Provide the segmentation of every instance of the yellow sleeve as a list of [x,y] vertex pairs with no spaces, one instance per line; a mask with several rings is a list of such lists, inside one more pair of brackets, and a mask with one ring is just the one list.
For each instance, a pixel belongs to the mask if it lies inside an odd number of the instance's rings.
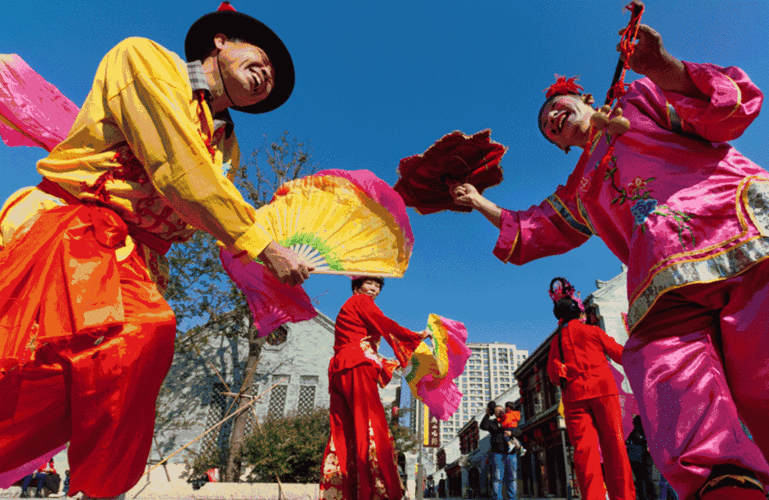
[[180,59],[150,40],[131,38],[122,42],[108,54],[99,70],[103,80],[107,104],[133,152],[144,166],[154,187],[186,222],[199,229],[209,233],[234,252],[246,252],[251,259],[255,259],[273,238],[262,226],[255,222],[256,211],[243,197],[223,172],[221,152],[213,159],[204,142],[197,114],[198,105],[192,96],[186,69]]

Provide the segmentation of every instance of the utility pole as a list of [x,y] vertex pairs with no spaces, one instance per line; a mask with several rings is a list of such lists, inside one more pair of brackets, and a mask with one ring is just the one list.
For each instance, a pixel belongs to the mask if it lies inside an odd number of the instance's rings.
[[[564,456],[565,483],[566,493],[566,500],[572,500],[572,493],[571,480],[572,476],[566,437],[566,429],[565,418],[559,414],[557,418],[558,426],[561,434],[563,454]],[[558,391],[558,395],[561,401],[563,397],[562,391],[559,387]]]
[[423,451],[425,435],[424,414],[424,405],[421,401],[417,400],[416,401],[418,412],[418,423],[420,430],[418,433],[419,437],[419,450],[417,466],[415,500],[423,500],[424,496],[424,490],[422,485],[424,478]]

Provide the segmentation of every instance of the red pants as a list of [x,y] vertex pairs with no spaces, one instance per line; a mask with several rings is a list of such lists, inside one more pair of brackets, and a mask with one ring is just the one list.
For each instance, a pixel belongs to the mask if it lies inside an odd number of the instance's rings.
[[[46,293],[51,285],[46,281],[58,275],[56,259],[46,254],[33,257],[51,269],[43,281],[25,283],[19,294],[2,304],[22,304],[22,309],[35,307],[40,301],[17,302],[36,295],[42,295],[44,303],[36,323],[41,341],[31,360],[20,366],[0,371],[0,471],[9,471],[69,441],[68,455],[71,473],[69,495],[73,496],[80,492],[95,497],[112,497],[127,491],[138,482],[145,468],[152,441],[156,400],[160,386],[171,364],[175,334],[175,317],[149,277],[144,263],[135,250],[122,262],[108,262],[115,269],[123,311],[121,321],[103,329],[65,335],[55,331],[55,315],[61,315],[59,324],[72,326],[81,320],[72,320],[67,291],[59,289],[59,295]],[[41,217],[46,230],[35,233],[38,222],[24,238],[44,238],[56,221],[45,216]],[[82,266],[80,278],[87,281],[90,269],[105,264],[101,257],[94,257],[93,266]],[[13,335],[14,319],[5,314],[1,319],[7,335]],[[73,236],[69,241],[73,254],[84,256],[90,247],[77,248]],[[87,234],[89,217],[84,214],[78,225]],[[100,289],[98,285],[81,281],[82,290]],[[0,252],[3,258],[15,250],[12,245]],[[30,264],[18,254],[19,266]],[[0,285],[6,284],[6,274],[0,274]],[[79,303],[88,302],[85,297],[78,297]]]
[[330,414],[331,432],[322,465],[320,492],[320,499],[351,500],[400,500],[404,494],[397,468],[392,438],[381,402],[376,381],[381,368],[370,364],[363,364],[332,375],[330,379]]
[[[633,332],[623,351],[623,364],[639,404],[644,428],[655,464],[683,500],[692,500],[715,464],[735,464],[754,471],[765,486],[769,481],[769,466],[765,458],[769,456],[769,305],[769,261],[764,261],[733,278],[715,283],[690,285],[663,295],[649,314]],[[741,418],[755,438],[754,444],[741,428]]]
[[[574,450],[574,460],[578,482],[583,500],[605,500],[607,488],[611,500],[632,500],[636,499],[631,468],[624,441],[619,400],[618,395],[613,395],[572,402],[564,403],[564,411],[569,437]],[[604,477],[601,470],[601,451],[603,455],[605,473]]]

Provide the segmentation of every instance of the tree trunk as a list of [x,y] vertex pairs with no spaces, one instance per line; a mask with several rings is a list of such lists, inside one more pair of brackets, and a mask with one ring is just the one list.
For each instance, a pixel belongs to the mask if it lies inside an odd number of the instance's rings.
[[[229,447],[226,470],[224,472],[224,482],[239,482],[241,467],[241,449],[245,439],[246,426],[249,419],[249,415],[252,410],[246,410],[237,415],[234,419],[229,442]],[[249,403],[251,399],[246,396],[254,396],[253,391],[256,367],[259,361],[260,353],[266,337],[257,338],[257,329],[252,324],[248,332],[248,342],[249,346],[247,362],[245,368],[243,384],[241,390],[244,397],[239,398],[236,407],[240,408]]]

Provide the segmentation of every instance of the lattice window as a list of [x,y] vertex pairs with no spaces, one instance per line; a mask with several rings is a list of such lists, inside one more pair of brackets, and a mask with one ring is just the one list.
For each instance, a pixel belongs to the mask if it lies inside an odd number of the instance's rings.
[[315,405],[315,395],[316,387],[307,385],[308,386],[300,386],[298,408],[297,408],[299,412],[303,413],[311,411]]
[[[212,388],[211,400],[208,413],[206,417],[205,427],[208,429],[215,425],[224,418],[226,410],[231,398],[221,394],[226,390],[223,384],[219,383],[215,383]],[[219,432],[211,432],[206,436],[201,444],[200,450],[204,453],[211,452],[224,445],[229,434],[229,426],[227,426],[227,434],[220,428]]]
[[283,417],[287,392],[287,385],[280,385],[274,387],[270,393],[268,409],[268,417]]
[[268,335],[266,339],[266,343],[271,346],[276,346],[284,344],[287,340],[288,333],[288,329],[284,326],[280,326],[275,330]]

